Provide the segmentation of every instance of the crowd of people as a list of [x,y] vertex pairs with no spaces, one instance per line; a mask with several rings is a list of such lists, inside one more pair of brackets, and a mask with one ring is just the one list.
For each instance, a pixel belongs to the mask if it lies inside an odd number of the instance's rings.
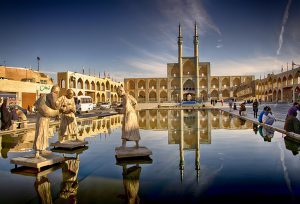
[[[284,126],[284,130],[288,132],[292,132],[298,134],[300,134],[300,105],[298,102],[294,102],[292,106],[293,107],[290,107],[286,116]],[[254,118],[257,118],[258,122],[269,125],[273,125],[276,120],[275,116],[273,114],[270,106],[265,106],[258,116],[258,112],[259,106],[262,103],[256,99],[252,102],[252,106]],[[240,104],[239,113],[240,116],[245,116],[247,115],[246,108],[246,102],[244,102]],[[229,111],[236,110],[236,103],[235,103],[231,100],[229,100]]]
[[20,128],[22,123],[25,121],[27,121],[27,117],[23,111],[18,108],[18,106],[8,106],[8,102],[7,98],[4,98],[3,101],[0,101],[2,103],[1,106],[0,110],[1,124],[0,123],[1,130],[9,130],[12,125],[14,121],[17,122],[18,122],[17,128]]

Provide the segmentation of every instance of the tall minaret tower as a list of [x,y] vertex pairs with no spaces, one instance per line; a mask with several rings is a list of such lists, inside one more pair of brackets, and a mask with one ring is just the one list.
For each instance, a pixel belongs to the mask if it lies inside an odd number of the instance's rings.
[[200,86],[199,84],[200,82],[199,75],[198,62],[199,64],[198,59],[198,45],[199,41],[198,37],[197,24],[195,20],[194,31],[194,42],[193,40],[194,44],[194,61],[196,73],[196,99],[199,99],[200,97],[200,88],[199,90]]
[[179,23],[179,27],[178,42],[178,62],[180,82],[180,93],[179,100],[182,101],[183,99],[183,81],[182,79],[183,75],[182,58],[182,45],[183,41],[181,29],[181,25]]

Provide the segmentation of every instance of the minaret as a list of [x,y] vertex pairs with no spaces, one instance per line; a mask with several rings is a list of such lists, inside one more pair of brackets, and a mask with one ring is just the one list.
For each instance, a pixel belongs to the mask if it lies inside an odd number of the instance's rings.
[[178,42],[178,64],[180,76],[179,75],[180,79],[180,98],[179,98],[181,102],[183,99],[183,81],[182,79],[183,75],[182,58],[182,46],[183,40],[182,35],[181,26],[179,23],[179,27]]
[[198,45],[199,41],[198,37],[197,24],[195,20],[194,31],[194,42],[193,40],[194,44],[194,61],[196,73],[196,99],[199,99],[200,97],[200,89],[199,85],[200,81],[199,75],[198,64],[199,63],[198,60]]
[[198,47],[199,41],[197,27],[196,21],[195,20],[194,31],[194,42],[193,40],[194,44],[194,57],[197,58],[198,58]]

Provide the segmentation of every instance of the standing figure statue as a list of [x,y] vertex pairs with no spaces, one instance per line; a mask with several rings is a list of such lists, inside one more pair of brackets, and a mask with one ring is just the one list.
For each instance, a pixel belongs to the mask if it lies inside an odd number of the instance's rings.
[[60,142],[62,143],[66,140],[68,140],[73,139],[69,137],[75,136],[77,141],[78,140],[77,135],[78,137],[78,131],[76,117],[75,118],[76,107],[75,102],[73,97],[74,93],[72,89],[68,89],[66,93],[66,96],[60,96],[56,102],[56,107],[59,107],[59,111],[62,113],[61,116],[60,129],[59,133],[61,138],[60,137]]
[[59,110],[57,110],[55,103],[58,97],[60,89],[57,85],[54,85],[51,90],[51,93],[41,96],[35,103],[35,105],[37,112],[36,129],[34,143],[35,157],[38,158],[40,157],[40,154],[49,153],[46,149],[49,147],[48,139],[49,135],[49,131],[50,117],[54,117],[58,115],[59,114]]
[[121,136],[122,142],[122,147],[125,148],[126,146],[126,142],[129,141],[135,141],[137,149],[138,147],[139,149],[139,142],[140,138],[139,127],[137,116],[135,110],[135,106],[137,102],[135,98],[129,94],[125,93],[125,91],[123,87],[118,87],[118,88],[117,92],[120,97],[122,97],[122,108],[121,113],[123,113],[124,114],[122,128],[122,138]]

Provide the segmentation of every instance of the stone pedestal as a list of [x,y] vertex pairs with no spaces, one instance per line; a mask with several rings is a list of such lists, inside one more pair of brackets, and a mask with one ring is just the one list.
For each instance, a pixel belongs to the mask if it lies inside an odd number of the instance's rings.
[[47,166],[41,169],[41,171],[38,171],[38,169],[30,167],[22,166],[17,168],[11,169],[11,173],[25,176],[40,177],[45,176],[57,170],[62,168],[62,163],[56,163],[56,164],[49,166]]
[[56,153],[69,154],[74,154],[78,155],[82,153],[89,148],[88,147],[88,146],[82,146],[75,148],[71,149],[61,148],[60,147],[56,148],[52,148],[51,151]]
[[86,146],[89,143],[86,141],[80,141],[74,140],[76,141],[69,140],[67,141],[65,141],[62,143],[58,141],[55,143],[51,143],[50,147],[51,146],[53,146],[55,148],[73,149]]
[[41,168],[47,166],[53,165],[65,161],[65,158],[52,153],[48,153],[46,154],[41,154],[39,158],[35,158],[35,155],[33,154],[22,157],[19,157],[11,159],[10,163],[15,164],[16,169],[18,165],[26,167],[30,167],[35,168],[40,172]]
[[143,164],[152,164],[153,160],[148,156],[141,156],[139,157],[120,158],[116,158],[116,165],[122,166],[123,165],[129,165],[140,164],[138,165]]
[[147,148],[148,147],[142,147],[142,146],[138,148],[134,147],[124,147],[126,148],[120,147],[116,147],[115,149],[116,157],[117,159],[122,158],[140,157],[147,157],[151,155],[152,155],[152,151]]

